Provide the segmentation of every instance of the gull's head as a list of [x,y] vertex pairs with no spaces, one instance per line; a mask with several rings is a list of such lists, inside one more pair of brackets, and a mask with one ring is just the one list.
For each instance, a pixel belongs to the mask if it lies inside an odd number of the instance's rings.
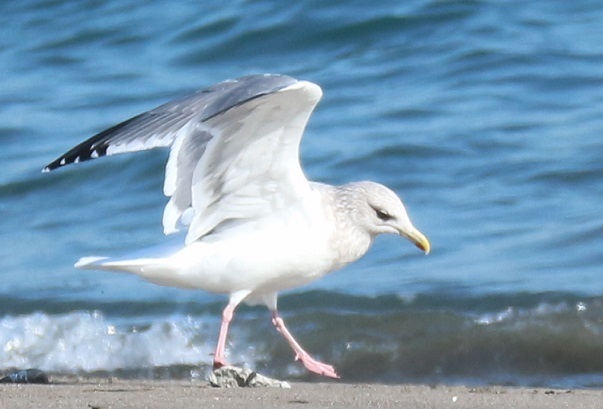
[[353,217],[356,223],[366,230],[372,237],[386,233],[399,235],[406,238],[427,254],[430,250],[430,244],[427,238],[417,229],[413,225],[408,215],[405,207],[398,195],[388,188],[380,184],[372,182],[357,182],[346,185],[346,188],[352,193],[355,211]]

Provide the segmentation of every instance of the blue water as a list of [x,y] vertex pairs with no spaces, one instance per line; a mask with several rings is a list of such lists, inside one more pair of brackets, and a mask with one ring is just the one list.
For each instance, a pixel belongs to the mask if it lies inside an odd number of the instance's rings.
[[[0,243],[0,371],[34,366],[56,373],[114,373],[138,376],[201,377],[207,371],[225,299],[210,294],[159,287],[126,275],[75,270],[71,265],[82,256],[119,254],[162,242],[164,152],[149,152],[106,158],[43,175],[40,170],[63,152],[97,132],[166,101],[227,78],[262,72],[284,73],[321,84],[325,95],[312,118],[302,145],[302,162],[309,178],[335,184],[362,179],[376,180],[393,188],[403,197],[414,223],[431,239],[432,253],[426,257],[400,238],[380,237],[362,260],[313,284],[281,296],[280,306],[293,332],[307,349],[336,366],[345,380],[379,382],[505,383],[556,386],[603,386],[603,206],[599,203],[603,195],[603,8],[597,2],[411,1],[403,2],[317,1],[297,2],[243,1],[212,5],[199,2],[69,1],[31,1],[3,3],[0,7],[0,207],[3,222]],[[242,307],[234,322],[229,349],[231,360],[276,376],[314,380],[292,361],[291,351],[271,327],[266,309]]]

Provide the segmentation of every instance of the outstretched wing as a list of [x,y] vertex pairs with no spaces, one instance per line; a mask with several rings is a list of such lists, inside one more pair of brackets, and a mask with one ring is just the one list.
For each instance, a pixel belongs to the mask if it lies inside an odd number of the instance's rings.
[[123,122],[96,135],[75,147],[48,165],[44,171],[102,156],[162,147],[171,147],[166,169],[164,192],[170,199],[164,211],[163,223],[166,234],[177,231],[180,225],[189,225],[187,243],[194,241],[228,221],[262,217],[282,207],[297,203],[310,189],[299,164],[299,145],[307,120],[322,95],[320,87],[311,83],[280,75],[256,75],[223,82],[186,97],[175,100]]

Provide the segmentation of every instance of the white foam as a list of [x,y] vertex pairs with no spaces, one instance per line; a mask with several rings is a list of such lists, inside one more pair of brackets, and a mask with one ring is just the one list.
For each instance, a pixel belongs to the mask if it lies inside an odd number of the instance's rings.
[[474,321],[476,324],[485,325],[489,325],[504,322],[510,322],[516,320],[530,318],[544,318],[560,314],[571,312],[574,308],[580,312],[588,309],[584,303],[579,303],[574,307],[571,306],[565,302],[553,303],[543,302],[531,308],[522,308],[508,307],[505,309],[500,311],[483,313],[476,317]]
[[[50,315],[43,313],[12,317],[8,316],[0,319],[0,360],[2,368],[28,368],[33,367],[52,372],[67,373],[77,373],[97,371],[110,371],[120,369],[137,369],[161,366],[211,364],[216,332],[215,325],[208,325],[199,318],[193,318],[185,316],[172,317],[137,329],[130,326],[123,328],[117,325],[98,312],[73,312],[59,315]],[[238,359],[246,360],[247,358],[237,356]]]
[[510,320],[515,316],[515,311],[512,307],[508,307],[508,308],[502,311],[494,312],[490,312],[482,314],[475,320],[476,323],[482,325],[489,325],[498,323]]

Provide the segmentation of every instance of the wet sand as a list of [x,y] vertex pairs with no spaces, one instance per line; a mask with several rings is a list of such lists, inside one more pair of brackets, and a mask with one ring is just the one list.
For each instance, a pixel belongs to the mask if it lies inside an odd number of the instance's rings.
[[79,380],[64,378],[53,379],[50,385],[25,385],[6,384],[0,385],[0,408],[23,409],[37,408],[96,409],[127,408],[240,408],[372,408],[545,408],[601,408],[603,404],[603,390],[561,390],[530,388],[500,387],[496,386],[476,388],[456,386],[391,385],[331,383],[291,383],[291,389],[261,388],[241,388],[225,389],[213,388],[203,381],[126,380],[114,379]]

